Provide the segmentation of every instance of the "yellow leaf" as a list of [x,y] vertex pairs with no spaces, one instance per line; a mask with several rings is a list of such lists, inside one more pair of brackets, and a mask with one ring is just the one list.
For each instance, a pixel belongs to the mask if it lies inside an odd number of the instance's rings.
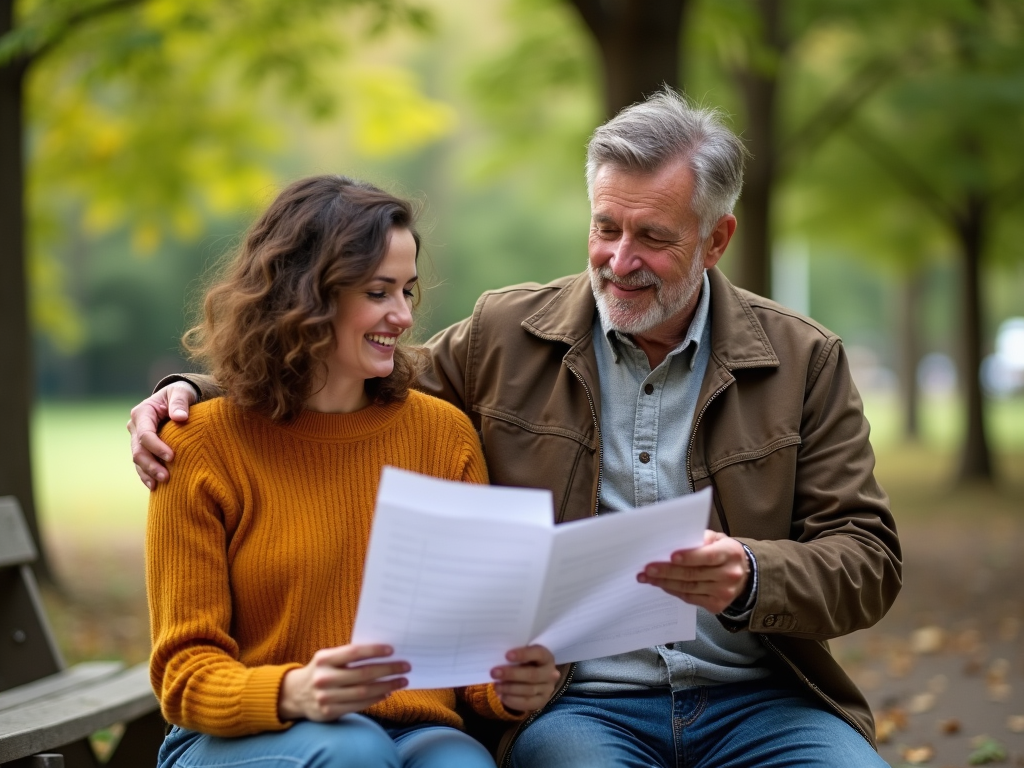
[[351,74],[352,97],[347,103],[354,130],[354,141],[358,149],[365,154],[378,157],[412,151],[441,138],[451,132],[456,123],[456,112],[451,106],[427,97],[419,90],[414,75],[406,70],[395,68],[356,69]]

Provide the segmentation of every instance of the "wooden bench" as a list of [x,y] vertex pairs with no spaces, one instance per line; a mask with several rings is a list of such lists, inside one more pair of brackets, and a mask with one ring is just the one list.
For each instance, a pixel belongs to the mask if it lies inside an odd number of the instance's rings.
[[38,557],[19,506],[13,497],[0,497],[0,765],[10,768],[96,768],[101,765],[87,740],[92,733],[123,723],[124,732],[106,766],[110,768],[142,768],[155,765],[157,753],[166,728],[149,682],[147,663],[127,669],[118,662],[89,662],[66,668],[49,626],[30,565]]

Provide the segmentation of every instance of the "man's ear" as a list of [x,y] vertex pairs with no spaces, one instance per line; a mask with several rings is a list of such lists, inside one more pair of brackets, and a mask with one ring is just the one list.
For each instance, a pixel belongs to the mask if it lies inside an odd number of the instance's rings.
[[737,224],[736,217],[730,213],[721,217],[708,237],[704,254],[704,268],[708,269],[713,268],[724,254],[735,232]]

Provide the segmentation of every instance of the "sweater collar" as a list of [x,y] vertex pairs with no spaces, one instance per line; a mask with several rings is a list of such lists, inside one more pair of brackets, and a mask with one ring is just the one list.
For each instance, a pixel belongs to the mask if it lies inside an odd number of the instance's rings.
[[394,402],[384,405],[370,405],[352,413],[325,413],[308,410],[301,411],[296,418],[281,426],[299,437],[316,440],[351,440],[362,439],[379,431],[392,422],[404,406],[404,402]]

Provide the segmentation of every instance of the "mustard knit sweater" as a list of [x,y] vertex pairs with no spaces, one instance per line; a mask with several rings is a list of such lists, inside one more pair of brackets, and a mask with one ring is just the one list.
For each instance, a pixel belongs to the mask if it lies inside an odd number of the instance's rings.
[[[443,401],[413,391],[404,402],[366,408],[351,414],[302,413],[295,421],[283,425],[239,408],[223,398],[195,405],[185,425],[167,424],[161,435],[176,453],[168,482],[151,494],[146,543],[146,574],[152,633],[151,680],[168,722],[209,734],[235,736],[286,728],[276,711],[283,674],[308,662],[317,649],[348,644],[354,622],[379,478],[385,464],[451,480],[486,483],[486,471],[478,439],[465,415]],[[433,722],[461,728],[462,720],[455,712],[455,690],[400,691],[366,711],[369,715],[402,723]],[[504,709],[491,685],[479,685],[458,691],[476,712],[492,718],[519,719]]]

